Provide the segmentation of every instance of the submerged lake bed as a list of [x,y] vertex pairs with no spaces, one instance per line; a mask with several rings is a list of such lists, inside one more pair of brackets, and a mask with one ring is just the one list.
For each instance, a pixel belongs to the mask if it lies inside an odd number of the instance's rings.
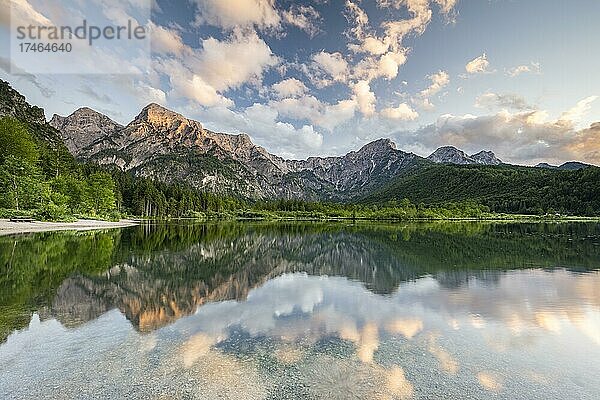
[[35,398],[362,399],[461,398],[544,399],[597,399],[600,395],[600,224],[590,223],[486,223],[472,222],[379,224],[332,223],[234,223],[145,225],[109,231],[56,232],[0,237],[0,398]]

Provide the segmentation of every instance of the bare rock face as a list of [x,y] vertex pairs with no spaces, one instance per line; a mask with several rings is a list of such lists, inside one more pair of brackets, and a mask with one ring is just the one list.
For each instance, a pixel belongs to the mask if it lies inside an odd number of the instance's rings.
[[427,159],[436,163],[445,163],[461,165],[470,165],[474,164],[487,165],[498,165],[502,163],[502,161],[496,158],[495,154],[490,151],[481,151],[473,155],[469,155],[453,146],[445,146],[439,148],[427,158]]
[[480,151],[480,152],[470,156],[479,164],[488,165],[498,165],[502,164],[502,161],[497,158],[493,152],[489,151]]
[[71,153],[78,157],[85,154],[93,153],[95,145],[101,147],[107,146],[103,142],[108,138],[115,136],[123,127],[106,116],[86,107],[77,110],[68,117],[62,117],[55,114],[49,123],[53,127],[61,132],[63,140]]
[[0,117],[9,116],[14,117],[23,122],[42,125],[46,123],[46,121],[43,109],[39,107],[30,105],[24,96],[12,88],[7,82],[0,80]]
[[389,139],[380,139],[363,146],[360,150],[351,152],[341,157],[330,157],[326,158],[312,157],[304,161],[292,162],[296,169],[309,171],[319,178],[332,184],[334,189],[346,194],[350,198],[352,192],[361,193],[373,186],[384,183],[398,174],[402,170],[411,166],[420,158],[413,154],[397,150],[395,144]]
[[420,157],[397,150],[389,139],[378,140],[342,157],[313,157],[306,160],[285,160],[254,144],[246,134],[232,135],[213,132],[204,128],[201,124],[156,104],[150,104],[144,108],[134,120],[124,127],[101,114],[86,108],[77,110],[68,117],[55,116],[50,123],[60,131],[71,152],[80,159],[106,165],[111,164],[140,176],[156,179],[166,182],[185,182],[198,189],[218,193],[239,195],[250,198],[296,198],[308,200],[338,200],[358,195],[377,185],[382,184],[416,161]]

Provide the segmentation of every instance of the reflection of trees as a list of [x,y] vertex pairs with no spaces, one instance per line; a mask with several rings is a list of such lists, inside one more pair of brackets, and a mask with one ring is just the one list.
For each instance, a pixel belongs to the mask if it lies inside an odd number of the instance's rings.
[[493,285],[500,277],[499,271],[513,268],[566,266],[577,271],[600,267],[599,226],[594,224],[540,224],[444,223],[392,225],[375,224],[277,223],[218,224],[149,225],[118,231],[74,233],[64,232],[0,238],[0,293],[2,337],[28,322],[31,310],[44,308],[68,326],[91,320],[112,308],[119,308],[139,330],[152,330],[193,312],[205,302],[245,298],[249,290],[278,275],[288,272],[305,272],[309,274],[339,276],[362,282],[369,290],[379,294],[391,294],[401,282],[431,274],[445,287],[459,287],[474,276],[481,282]]
[[2,340],[13,330],[27,325],[32,312],[42,306],[50,303],[58,288],[65,278],[78,271],[85,271],[90,274],[104,272],[111,264],[111,257],[119,242],[120,234],[117,230],[109,233],[75,232],[58,232],[12,237],[0,237],[0,340]]

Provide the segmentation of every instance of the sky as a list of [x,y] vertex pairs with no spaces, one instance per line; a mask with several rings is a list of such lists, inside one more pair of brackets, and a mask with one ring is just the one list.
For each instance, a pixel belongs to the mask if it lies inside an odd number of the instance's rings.
[[[253,141],[271,152],[287,158],[344,154],[378,138],[391,138],[399,149],[426,156],[440,146],[453,145],[469,153],[491,149],[502,161],[530,165],[578,160],[600,165],[600,70],[600,55],[598,51],[600,2],[596,0],[205,0],[65,0],[50,2],[43,0],[0,0],[0,76],[34,103],[44,108],[48,119],[55,113],[66,115],[83,106],[90,107],[125,125],[152,101],[199,121],[211,131],[249,134]],[[11,68],[9,8],[12,15],[56,24],[75,23],[74,17],[101,13],[107,21],[121,21],[124,16],[134,16],[151,31],[150,63],[143,64],[135,51],[91,54],[87,59],[100,66],[122,65],[128,74],[46,74]],[[144,21],[142,9],[152,10]],[[73,61],[63,60],[66,72]]]

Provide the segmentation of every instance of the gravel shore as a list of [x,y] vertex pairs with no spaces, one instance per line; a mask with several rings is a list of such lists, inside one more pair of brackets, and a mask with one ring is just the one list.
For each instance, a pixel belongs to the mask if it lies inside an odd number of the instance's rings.
[[122,220],[117,222],[113,222],[96,220],[79,220],[75,222],[64,223],[46,222],[34,221],[36,222],[11,222],[7,219],[0,219],[0,235],[6,235],[24,233],[64,230],[87,230],[104,229],[119,228],[137,225],[137,221],[131,220]]

